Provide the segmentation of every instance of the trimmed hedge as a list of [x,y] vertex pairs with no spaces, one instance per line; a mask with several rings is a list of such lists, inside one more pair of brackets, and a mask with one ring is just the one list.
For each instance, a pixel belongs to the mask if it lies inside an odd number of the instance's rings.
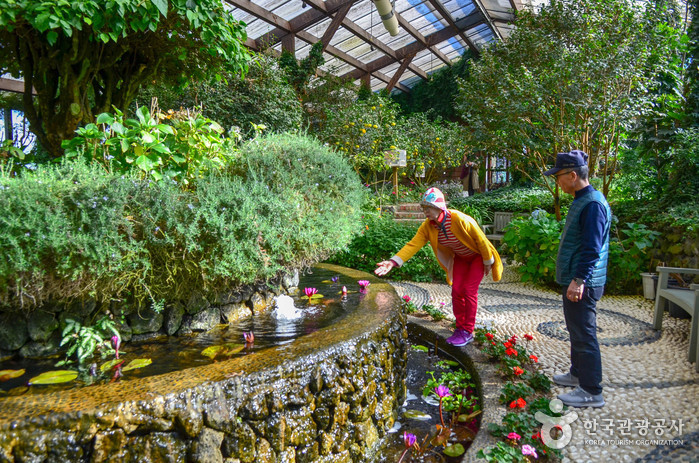
[[131,174],[119,175],[106,172],[98,165],[72,161],[40,167],[19,177],[0,176],[0,305],[10,307],[39,305],[49,299],[56,300],[91,297],[101,301],[119,298],[168,302],[187,299],[194,293],[213,294],[226,289],[272,278],[285,269],[307,266],[324,259],[347,244],[360,224],[361,184],[347,162],[317,142],[301,136],[278,135],[252,141],[241,148],[240,156],[228,171],[211,173],[197,180],[193,191],[182,191],[177,185],[140,179]]

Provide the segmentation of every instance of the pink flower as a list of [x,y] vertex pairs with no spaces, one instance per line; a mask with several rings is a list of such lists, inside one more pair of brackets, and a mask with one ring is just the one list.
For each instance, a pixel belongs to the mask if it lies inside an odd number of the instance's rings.
[[342,289],[342,294],[343,296],[347,296],[348,292],[346,286],[343,286]]
[[245,342],[250,344],[254,343],[254,334],[251,330],[251,332],[243,332],[243,337],[244,335]]
[[535,449],[531,446],[526,444],[522,446],[522,454],[524,455],[533,456],[535,459],[539,457],[538,456]]
[[406,448],[410,448],[414,446],[417,442],[417,438],[415,434],[404,432],[404,444]]
[[410,296],[408,295],[404,295],[402,299],[406,302],[410,302],[411,300]]
[[370,283],[368,280],[360,280],[357,282],[360,287],[361,290],[366,290]]
[[442,398],[453,395],[450,392],[448,387],[442,384],[435,388],[435,393],[436,393],[438,397]]
[[508,439],[518,440],[521,439],[521,436],[518,434],[514,432],[512,432],[507,435]]
[[306,296],[310,298],[318,292],[316,288],[304,288],[304,292]]
[[111,338],[112,345],[115,350],[115,358],[119,360],[119,349],[121,341],[119,336],[115,335]]

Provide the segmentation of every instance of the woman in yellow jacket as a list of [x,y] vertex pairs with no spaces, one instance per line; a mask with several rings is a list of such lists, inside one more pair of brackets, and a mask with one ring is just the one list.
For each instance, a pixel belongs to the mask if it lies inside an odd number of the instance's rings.
[[428,242],[429,242],[440,265],[446,272],[447,282],[452,285],[452,300],[453,310],[456,320],[456,331],[445,341],[456,346],[464,346],[472,341],[477,309],[478,288],[484,276],[492,270],[494,281],[499,281],[502,275],[502,264],[499,255],[473,218],[459,211],[447,209],[443,193],[438,188],[431,188],[424,194],[420,203],[426,218],[411,241],[404,246],[399,252],[388,260],[378,263],[375,272],[379,277],[385,275],[394,267],[400,267]]

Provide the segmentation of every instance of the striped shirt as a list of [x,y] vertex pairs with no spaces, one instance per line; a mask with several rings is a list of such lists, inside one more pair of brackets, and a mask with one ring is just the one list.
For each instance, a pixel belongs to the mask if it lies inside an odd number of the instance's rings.
[[[443,222],[444,230],[442,230],[438,223],[432,222],[433,226],[439,229],[438,240],[439,245],[449,248],[457,255],[464,257],[468,257],[477,254],[466,246],[455,237],[451,230],[451,214],[447,211]],[[446,237],[444,232],[444,231],[446,231]]]

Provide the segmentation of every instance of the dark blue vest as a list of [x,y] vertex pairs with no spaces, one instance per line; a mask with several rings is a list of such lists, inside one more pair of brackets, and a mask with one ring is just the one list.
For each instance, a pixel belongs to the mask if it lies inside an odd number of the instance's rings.
[[602,205],[606,213],[606,221],[599,259],[595,265],[592,275],[586,282],[586,286],[593,287],[605,286],[606,280],[611,220],[611,210],[603,194],[596,190],[590,192],[574,200],[569,210],[561,237],[556,266],[556,282],[563,286],[568,286],[576,274],[582,241],[582,230],[580,224],[580,215],[584,208],[591,202],[597,202]]

